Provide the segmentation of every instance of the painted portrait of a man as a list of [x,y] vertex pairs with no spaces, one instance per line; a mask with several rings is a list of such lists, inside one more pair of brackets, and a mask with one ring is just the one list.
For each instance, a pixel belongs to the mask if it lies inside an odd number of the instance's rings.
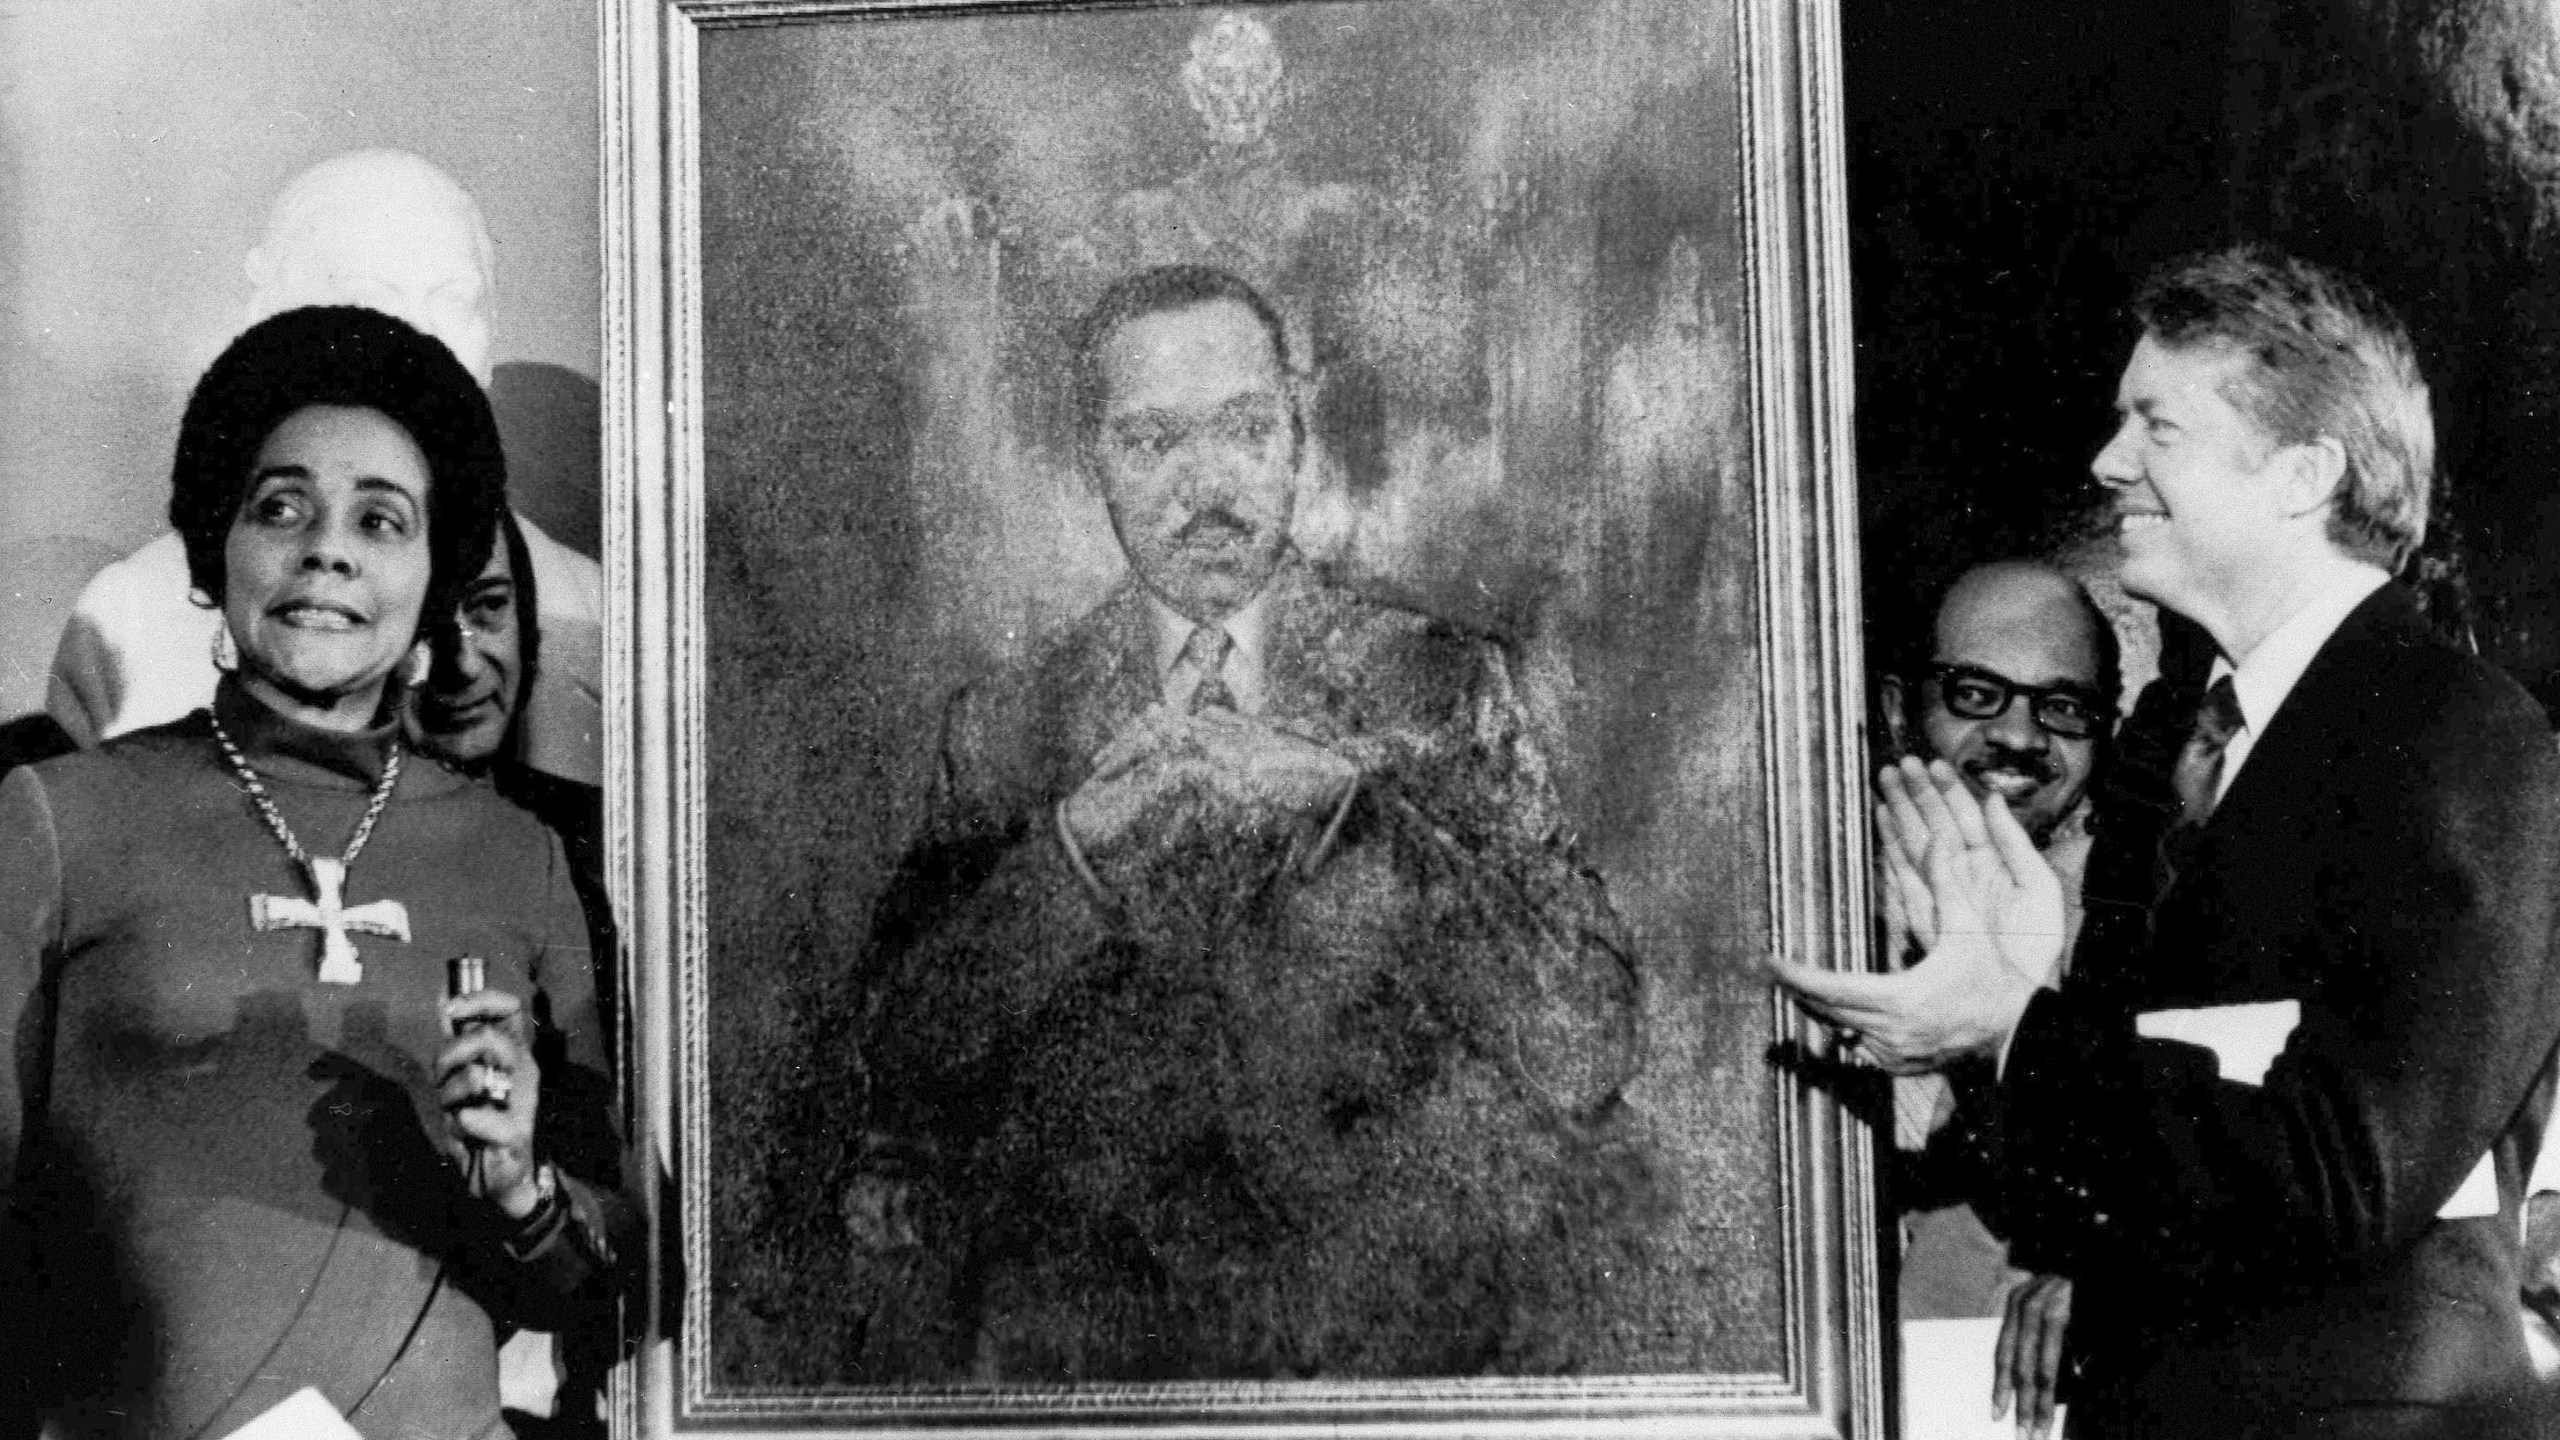
[[1169,265],[1114,282],[1079,326],[1074,346],[1080,441],[1130,566],[1129,581],[1018,664],[961,689],[945,713],[938,813],[881,902],[877,990],[861,1040],[865,1139],[843,1175],[859,1297],[879,1306],[866,1351],[896,1373],[1039,1379],[1431,1374],[1573,1369],[1606,1275],[1641,1259],[1643,1231],[1663,1213],[1645,1136],[1621,1097],[1644,1058],[1635,959],[1598,879],[1571,852],[1548,771],[1497,644],[1329,584],[1287,542],[1304,433],[1279,316],[1246,282],[1208,267]]
[[1015,11],[707,32],[701,48],[708,816],[708,1225],[717,1372],[736,1384],[916,1391],[1779,1371],[1783,1207],[1768,1001],[1750,966],[1767,938],[1758,505],[1747,437],[1732,32],[1678,3],[1345,4]]

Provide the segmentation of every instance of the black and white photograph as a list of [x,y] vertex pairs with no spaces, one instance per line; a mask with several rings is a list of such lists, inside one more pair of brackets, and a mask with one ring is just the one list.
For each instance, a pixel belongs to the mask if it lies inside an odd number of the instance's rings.
[[1429,1437],[2537,1437],[2560,1432],[2560,550],[2559,14],[2541,0],[1986,0],[12,0],[0,17],[0,1049],[0,1440],[656,1440],[774,1435],[1413,1440]]
[[664,565],[698,581],[698,622],[674,599],[666,641],[700,662],[699,728],[676,754],[679,794],[699,793],[699,951],[678,950],[689,1060],[675,1102],[707,1162],[687,1177],[689,1270],[705,1278],[686,1339],[705,1403],[895,1418],[1218,1405],[1245,1421],[1284,1405],[1658,1408],[1664,1401],[1784,1403],[1816,1245],[1789,1211],[1840,1203],[1792,1146],[1809,1103],[1766,1055],[1780,1028],[1759,962],[1780,941],[1777,717],[1837,744],[1837,718],[1775,689],[1770,653],[1819,592],[1769,594],[1777,563],[1823,565],[1822,541],[1793,539],[1838,490],[1762,458],[1816,442],[1774,391],[1808,351],[1758,327],[1801,323],[1765,256],[1784,196],[1752,193],[1742,11],[1673,3],[1389,3],[969,10],[937,5],[690,11],[669,59],[672,341],[668,400],[694,456],[672,459]]

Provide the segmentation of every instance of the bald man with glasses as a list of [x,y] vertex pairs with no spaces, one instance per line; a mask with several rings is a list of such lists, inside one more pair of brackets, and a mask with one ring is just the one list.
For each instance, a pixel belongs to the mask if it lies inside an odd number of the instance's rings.
[[[1962,575],[1948,590],[1937,612],[1925,663],[1906,663],[1880,682],[1886,731],[1896,752],[1953,764],[1977,795],[2002,797],[2040,848],[2050,848],[2075,827],[2115,718],[2119,663],[2114,630],[2077,580],[2046,564],[2017,559],[1980,566]],[[2086,850],[2086,833],[2080,833],[2073,848]]]
[[[2120,686],[2118,642],[2113,627],[2079,581],[2048,564],[2020,558],[1973,567],[1947,588],[1926,634],[1916,637],[1878,687],[1884,729],[1893,753],[1952,764],[1977,795],[2005,798],[2062,882],[2076,932],[2083,871],[2091,851],[2090,793],[2109,752]],[[1906,1434],[1989,1433],[1994,1374],[2000,1400],[2017,1393],[2023,1422],[2048,1420],[2069,1296],[2067,1281],[2029,1276],[2012,1261],[2000,1219],[1974,1203],[1988,1193],[1986,1139],[1957,1097],[1989,1082],[1987,1075],[1900,1077],[1892,1083],[1897,1160],[1891,1173],[1903,1240],[1896,1296],[1907,1358],[1904,1388]],[[1896,949],[1919,943],[1889,874],[1880,884]],[[2008,1342],[1996,1345],[1986,1322],[2011,1316]]]

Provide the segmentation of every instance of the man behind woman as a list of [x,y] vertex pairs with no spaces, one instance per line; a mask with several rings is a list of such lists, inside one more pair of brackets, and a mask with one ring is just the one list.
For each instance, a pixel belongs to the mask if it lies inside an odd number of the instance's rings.
[[[499,1432],[496,1343],[502,1325],[557,1329],[609,1316],[626,1277],[628,1219],[586,920],[560,842],[469,767],[409,749],[397,720],[407,690],[427,678],[428,645],[489,562],[504,501],[504,467],[485,397],[443,346],[369,310],[294,310],[250,329],[206,373],[183,421],[170,508],[196,589],[221,611],[224,672],[209,710],[10,774],[0,795],[0,1330],[0,1404],[68,1435],[219,1437],[308,1386],[367,1433],[470,1438]],[[424,719],[466,737],[511,700],[442,684]],[[448,680],[487,660],[453,629],[444,650]],[[449,975],[483,972],[481,993],[448,999]]]

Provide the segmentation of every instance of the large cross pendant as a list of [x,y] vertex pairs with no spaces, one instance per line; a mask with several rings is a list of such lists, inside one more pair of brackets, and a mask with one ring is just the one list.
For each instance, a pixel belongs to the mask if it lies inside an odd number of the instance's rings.
[[292,928],[311,928],[321,931],[321,961],[318,978],[323,982],[348,985],[360,983],[363,973],[349,931],[385,936],[406,942],[412,937],[404,904],[387,898],[351,908],[343,904],[345,865],[335,857],[314,856],[305,861],[315,895],[312,900],[276,895],[251,895],[250,908],[253,929],[263,932]]

